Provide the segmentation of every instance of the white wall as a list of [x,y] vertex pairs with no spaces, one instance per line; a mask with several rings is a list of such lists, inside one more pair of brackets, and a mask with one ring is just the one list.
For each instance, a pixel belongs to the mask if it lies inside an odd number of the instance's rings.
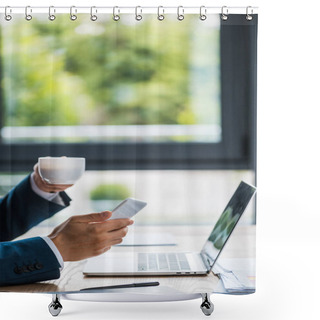
[[[244,297],[220,296],[212,296],[216,303],[215,319],[317,319],[319,312],[317,308],[319,294],[317,290],[320,285],[319,276],[316,271],[320,265],[315,256],[319,253],[320,235],[319,229],[320,217],[318,202],[320,173],[318,168],[320,157],[318,137],[320,137],[319,66],[319,5],[317,1],[277,1],[273,0],[248,2],[240,1],[176,1],[172,0],[160,1],[123,1],[119,0],[111,2],[97,0],[89,5],[169,6],[184,5],[200,5],[215,6],[224,5],[259,6],[259,23],[258,112],[258,224],[257,280],[258,290],[256,294]],[[153,304],[131,304],[123,305],[64,302],[63,319],[140,319],[145,316],[155,319],[199,319],[204,317],[199,310],[199,301]],[[1,315],[6,315],[3,319],[44,319],[52,317],[47,313],[46,307],[49,302],[49,297],[33,295],[0,294]],[[6,5],[88,5],[90,1],[20,1],[12,0],[1,4]]]

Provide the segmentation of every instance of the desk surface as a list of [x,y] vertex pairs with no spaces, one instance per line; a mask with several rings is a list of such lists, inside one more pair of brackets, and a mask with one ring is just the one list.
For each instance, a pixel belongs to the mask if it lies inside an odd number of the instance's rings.
[[[33,293],[56,292],[64,292],[77,291],[84,288],[124,284],[135,282],[158,281],[162,289],[166,287],[182,293],[195,293],[214,292],[219,282],[219,278],[212,273],[207,276],[178,276],[144,277],[87,277],[82,274],[82,271],[85,260],[78,262],[66,262],[63,270],[59,279],[55,280],[40,282],[33,284],[12,286],[0,287],[0,292],[24,292]],[[200,251],[212,227],[202,226],[134,226],[130,232],[144,233],[161,232],[168,232],[175,236],[177,242],[177,246],[151,246],[135,247],[135,250],[146,252],[150,251],[154,252],[177,251]],[[238,226],[223,251],[221,258],[255,258],[255,226]],[[46,230],[35,227],[19,239],[46,234]],[[127,247],[117,246],[112,248],[112,251],[119,252],[131,251],[133,247]]]

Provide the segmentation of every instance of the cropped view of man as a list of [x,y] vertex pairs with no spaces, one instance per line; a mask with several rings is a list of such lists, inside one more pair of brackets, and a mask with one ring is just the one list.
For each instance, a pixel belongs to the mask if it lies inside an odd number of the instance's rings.
[[97,213],[73,216],[57,227],[47,237],[35,237],[17,241],[13,240],[44,220],[49,218],[69,205],[71,200],[64,191],[72,185],[62,185],[48,184],[40,177],[37,164],[35,164],[33,173],[29,175],[0,200],[0,286],[31,283],[59,278],[64,261],[77,261],[101,254],[107,251],[114,245],[121,243],[128,231],[127,227],[134,222],[129,219],[108,220],[112,214],[108,211]]

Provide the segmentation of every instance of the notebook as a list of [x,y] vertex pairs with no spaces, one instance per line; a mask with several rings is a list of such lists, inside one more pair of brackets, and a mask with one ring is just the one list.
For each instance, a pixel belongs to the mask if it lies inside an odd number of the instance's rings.
[[87,276],[146,276],[169,275],[200,275],[209,274],[228,240],[256,191],[255,187],[241,181],[208,237],[203,246],[201,252],[124,252],[106,253],[100,256],[88,259],[83,270],[83,274]]

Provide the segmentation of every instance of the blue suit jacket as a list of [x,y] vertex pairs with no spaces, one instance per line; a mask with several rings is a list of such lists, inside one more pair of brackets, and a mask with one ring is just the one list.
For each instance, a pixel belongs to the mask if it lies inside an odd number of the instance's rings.
[[[28,230],[42,221],[50,217],[65,207],[46,200],[35,194],[31,188],[30,181],[30,176],[28,176],[14,188],[2,199],[0,199],[0,286],[18,284],[22,284],[59,278],[60,274],[59,268],[60,266],[53,252],[42,238],[38,237],[17,241],[10,241]],[[67,207],[71,200],[63,191],[60,194]]]

